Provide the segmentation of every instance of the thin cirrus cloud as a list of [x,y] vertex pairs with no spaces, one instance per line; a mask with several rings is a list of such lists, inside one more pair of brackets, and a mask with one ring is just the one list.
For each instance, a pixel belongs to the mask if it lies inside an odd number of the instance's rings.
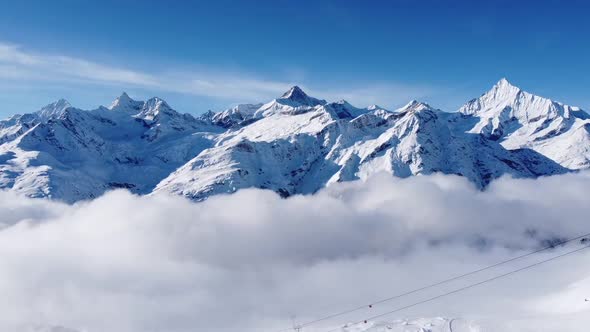
[[68,83],[89,83],[120,86],[124,88],[141,88],[153,91],[166,91],[203,96],[221,98],[244,98],[248,99],[267,96],[271,94],[276,94],[289,88],[289,83],[274,82],[242,77],[225,73],[216,73],[196,74],[192,75],[163,73],[158,75],[100,64],[92,61],[60,55],[51,55],[35,54],[24,50],[19,46],[4,43],[0,43],[0,77],[4,79]]
[[[66,86],[71,85],[89,84],[126,89],[135,88],[156,94],[161,91],[226,100],[230,103],[241,102],[260,102],[279,96],[293,85],[299,84],[311,94],[331,100],[345,99],[360,106],[379,104],[383,106],[400,105],[410,99],[423,98],[440,93],[445,90],[431,86],[393,82],[347,83],[327,82],[312,86],[291,80],[279,80],[265,79],[237,71],[207,69],[196,72],[167,68],[160,71],[148,72],[103,64],[88,60],[64,55],[46,54],[31,52],[18,45],[0,42],[0,80],[13,81],[47,83],[59,83]],[[297,78],[301,79],[300,73]]]
[[[291,325],[291,315],[303,322],[364,304],[505,260],[545,245],[543,239],[568,238],[588,232],[590,174],[580,173],[531,180],[499,179],[483,193],[459,176],[437,175],[398,179],[384,173],[368,180],[337,184],[312,195],[282,199],[271,191],[249,189],[195,203],[179,197],[161,195],[138,197],[123,191],[112,192],[94,200],[71,205],[39,199],[29,199],[0,190],[0,331],[31,331],[30,327],[46,327],[37,331],[65,331],[49,326],[65,326],[81,332],[107,331],[116,332],[163,331],[175,332],[214,331],[274,332]],[[586,263],[590,252],[582,252],[503,279],[379,319],[388,322],[408,317],[462,317],[480,322],[508,322],[508,327],[483,329],[493,331],[587,331],[588,268]],[[305,328],[305,331],[324,332],[345,323],[356,321],[554,256],[570,248],[557,248],[465,279]],[[560,321],[560,328],[546,326]]]
[[158,83],[155,77],[147,74],[125,69],[107,66],[81,59],[59,55],[43,55],[30,53],[25,51],[20,46],[3,43],[0,43],[0,63],[4,69],[11,68],[11,70],[3,70],[0,74],[5,78],[10,78],[14,79],[20,77],[24,79],[35,79],[47,81],[83,81],[151,86],[157,86]]

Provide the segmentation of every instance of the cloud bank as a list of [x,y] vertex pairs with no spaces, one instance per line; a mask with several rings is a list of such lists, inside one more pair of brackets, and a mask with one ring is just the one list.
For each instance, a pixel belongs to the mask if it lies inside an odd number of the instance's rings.
[[[291,315],[301,322],[366,303],[500,261],[544,245],[544,240],[570,237],[590,232],[587,217],[590,213],[590,174],[581,173],[530,180],[499,179],[484,192],[477,191],[468,181],[460,177],[437,175],[398,179],[384,174],[367,180],[334,185],[312,196],[297,196],[284,200],[271,192],[253,189],[194,203],[178,197],[159,196],[137,197],[123,191],[111,192],[96,200],[70,205],[26,198],[0,191],[0,330],[28,331],[38,326],[66,326],[81,331],[139,332],[148,331],[271,331],[291,326]],[[390,319],[405,317],[463,316],[489,318],[515,316],[539,317],[554,314],[587,314],[589,307],[584,305],[581,290],[589,290],[584,281],[590,277],[586,263],[590,253],[582,252],[531,271],[394,315]],[[305,331],[322,331],[448,290],[555,254],[548,252],[476,277],[388,303],[310,327]]]

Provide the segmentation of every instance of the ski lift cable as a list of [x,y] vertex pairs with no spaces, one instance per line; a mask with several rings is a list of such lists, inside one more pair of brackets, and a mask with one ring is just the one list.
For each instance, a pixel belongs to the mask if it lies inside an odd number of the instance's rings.
[[532,268],[537,266],[581,251],[590,248],[590,245],[586,245],[582,247],[574,250],[572,250],[564,253],[523,267],[518,269],[507,272],[466,286],[458,288],[448,292],[400,307],[394,309],[380,314],[365,318],[359,321],[341,326],[335,329],[329,330],[326,332],[332,332],[341,331],[342,328],[349,327],[370,321],[404,310],[426,303],[431,302],[444,297],[488,283]]
[[[297,325],[302,328],[308,326],[324,321],[368,308],[373,308],[374,305],[382,304],[386,302],[416,293],[461,279],[508,263],[531,256],[538,253],[578,240],[590,237],[590,232],[561,241],[552,243],[547,246],[497,263],[459,275],[443,280],[424,286],[402,293],[398,294],[360,306],[352,308],[339,312],[335,313]],[[293,330],[292,326],[275,332],[284,332]]]

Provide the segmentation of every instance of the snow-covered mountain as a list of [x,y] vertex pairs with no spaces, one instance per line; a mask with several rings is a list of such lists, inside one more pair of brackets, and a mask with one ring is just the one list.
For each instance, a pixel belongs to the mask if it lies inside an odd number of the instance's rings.
[[221,132],[220,128],[186,114],[177,113],[159,98],[153,98],[145,102],[135,102],[124,93],[108,108],[103,107],[90,111],[84,111],[69,106],[58,110],[47,116],[47,106],[40,111],[0,122],[0,139],[4,142],[0,147],[0,187],[18,191],[32,197],[50,197],[70,202],[95,197],[110,189],[125,188],[140,194],[148,194],[160,180],[208,147],[213,146],[213,138]]
[[459,112],[472,117],[476,119],[467,131],[473,133],[480,133],[490,139],[497,140],[508,149],[529,148],[546,156],[563,166],[572,169],[582,169],[590,167],[590,115],[579,108],[570,106],[528,93],[510,84],[506,79],[502,79],[488,92],[480,97],[472,100],[460,108]]
[[88,111],[78,110],[63,99],[33,113],[15,116],[0,122],[0,187],[24,193],[33,197],[50,197],[70,202],[95,197],[110,189],[125,188],[139,194],[164,192],[182,195],[195,199],[203,199],[213,194],[232,192],[241,188],[252,187],[272,189],[283,196],[312,193],[331,183],[365,178],[377,172],[387,172],[400,177],[440,172],[465,176],[482,189],[492,180],[505,174],[517,177],[537,177],[590,167],[590,116],[582,110],[524,92],[503,79],[484,95],[467,103],[458,112],[447,113],[415,100],[393,112],[377,106],[357,108],[345,101],[331,102],[311,97],[295,86],[280,97],[264,104],[243,104],[221,112],[207,112],[199,117],[178,113],[159,97],[137,102],[124,93],[109,106]]

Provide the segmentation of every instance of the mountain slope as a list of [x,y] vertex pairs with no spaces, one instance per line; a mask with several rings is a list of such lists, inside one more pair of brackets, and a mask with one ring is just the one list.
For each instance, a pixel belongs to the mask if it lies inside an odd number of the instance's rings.
[[481,134],[491,139],[500,141],[502,145],[508,149],[530,148],[548,157],[563,166],[572,169],[582,169],[590,166],[590,115],[579,108],[570,106],[528,93],[509,83],[506,79],[502,79],[489,91],[480,97],[472,100],[459,109],[459,113],[473,118],[474,124],[468,128],[468,132]]
[[508,151],[495,142],[474,134],[454,134],[450,128],[450,114],[432,108],[424,103],[412,102],[395,114],[381,110],[363,112],[354,118],[333,104],[319,104],[307,107],[305,112],[298,112],[300,106],[282,106],[281,112],[267,116],[239,130],[222,134],[215,147],[206,150],[158,184],[155,192],[168,192],[184,195],[194,199],[201,199],[213,194],[232,192],[240,188],[255,187],[272,189],[284,196],[300,193],[312,193],[331,183],[364,178],[382,171],[401,177],[439,172],[466,176],[483,189],[491,180],[505,174],[521,177],[532,177],[562,173],[566,170],[540,154],[526,149]]
[[143,102],[132,101],[134,105],[141,105],[134,109],[124,107],[100,108],[89,112],[69,107],[46,118],[39,117],[31,122],[16,121],[13,127],[23,128],[22,133],[0,145],[0,187],[13,189],[33,197],[52,197],[70,202],[95,197],[110,189],[125,188],[140,194],[148,194],[158,181],[204,149],[212,144],[212,133],[220,130],[191,116],[177,113],[161,100],[156,98]]
[[176,111],[159,97],[137,102],[124,93],[109,106],[87,111],[76,109],[62,99],[34,113],[15,116],[0,122],[0,187],[24,193],[33,197],[49,197],[70,202],[95,197],[110,189],[126,188],[138,194],[173,193],[197,199],[250,187],[271,189],[283,196],[312,193],[332,183],[366,178],[380,171],[401,177],[440,172],[465,176],[482,189],[498,176],[533,177],[564,173],[572,169],[586,168],[590,157],[589,116],[582,110],[529,94],[502,80],[487,93],[469,102],[456,113],[447,113],[415,100],[393,112],[374,106],[359,109],[345,101],[331,102],[311,97],[295,86],[281,96],[265,104],[243,104],[218,113],[208,112],[197,118]]

